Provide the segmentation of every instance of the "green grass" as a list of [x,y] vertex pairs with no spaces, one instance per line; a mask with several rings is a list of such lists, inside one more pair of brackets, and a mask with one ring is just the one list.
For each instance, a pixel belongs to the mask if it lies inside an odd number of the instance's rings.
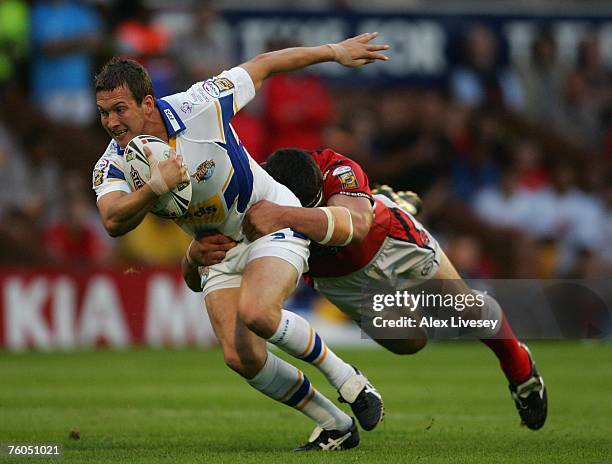
[[[612,344],[534,342],[530,345],[549,388],[550,404],[549,420],[543,430],[535,433],[519,426],[519,420],[493,355],[481,343],[438,343],[411,357],[398,357],[380,350],[342,350],[343,357],[363,368],[384,396],[387,412],[386,419],[374,432],[363,432],[360,448],[340,453],[298,455],[287,451],[307,438],[313,425],[298,413],[260,395],[224,366],[220,351],[154,351],[0,354],[0,443],[62,443],[65,456],[55,459],[38,459],[34,462],[124,463],[281,463],[323,462],[388,463],[412,462],[435,463],[462,462],[476,463],[612,463]],[[319,374],[306,365],[306,371],[317,388],[336,399]],[[68,439],[71,429],[80,431],[80,440]],[[8,462],[32,462],[25,458],[0,458]]]

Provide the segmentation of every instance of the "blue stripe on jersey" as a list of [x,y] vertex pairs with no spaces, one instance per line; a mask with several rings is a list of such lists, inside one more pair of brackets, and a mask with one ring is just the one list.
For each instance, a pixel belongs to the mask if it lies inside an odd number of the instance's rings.
[[[221,107],[223,125],[223,129],[226,141],[226,150],[229,156],[237,178],[239,195],[237,209],[240,214],[245,211],[252,194],[253,186],[253,175],[249,165],[249,160],[246,151],[238,142],[230,126],[230,120],[234,114],[233,95],[229,94],[219,99]],[[228,207],[232,204],[227,203]]]
[[224,197],[225,203],[229,209],[233,203],[238,195],[239,191],[238,181],[238,177],[235,172],[234,172],[230,181],[224,193]]
[[315,333],[315,341],[314,346],[310,354],[303,358],[302,359],[306,362],[312,362],[317,359],[320,354],[321,354],[322,348],[322,341],[318,334]]
[[[157,99],[156,103],[165,126],[169,137],[172,137],[186,129],[184,122],[180,118],[177,113],[174,109],[169,103],[162,99]],[[170,114],[174,120],[174,122],[177,127],[175,129],[173,122],[171,119]],[[166,113],[169,111],[170,115]]]
[[297,391],[287,400],[283,403],[289,406],[294,407],[298,405],[308,394],[310,390],[311,386],[310,382],[306,376],[304,376],[303,381],[301,385]]
[[123,172],[118,168],[112,165],[110,165],[108,171],[107,178],[112,178],[125,180],[125,177]]

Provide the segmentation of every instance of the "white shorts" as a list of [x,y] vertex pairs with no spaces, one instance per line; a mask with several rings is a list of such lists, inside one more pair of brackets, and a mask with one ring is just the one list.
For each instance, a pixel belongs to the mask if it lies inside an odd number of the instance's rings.
[[252,260],[263,257],[278,257],[292,264],[297,271],[296,286],[303,273],[308,271],[309,245],[310,241],[304,236],[287,228],[262,237],[253,242],[242,242],[228,252],[225,258],[221,263],[205,268],[200,268],[201,283],[204,297],[209,293],[219,289],[240,287],[242,280],[242,275],[247,264]]
[[389,292],[410,287],[432,278],[439,268],[441,250],[437,241],[414,219],[415,224],[429,236],[429,244],[425,247],[388,237],[384,241],[378,252],[368,265],[353,273],[342,277],[314,278],[315,289],[323,295],[352,319],[359,322],[361,317],[361,311],[369,295],[373,292]]

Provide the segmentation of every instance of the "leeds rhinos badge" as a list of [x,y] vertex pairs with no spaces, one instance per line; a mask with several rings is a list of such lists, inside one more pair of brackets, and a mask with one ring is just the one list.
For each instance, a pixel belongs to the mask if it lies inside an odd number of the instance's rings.
[[199,183],[207,180],[211,178],[214,173],[215,169],[215,164],[214,160],[210,159],[205,161],[198,166],[195,173],[193,174],[193,178]]

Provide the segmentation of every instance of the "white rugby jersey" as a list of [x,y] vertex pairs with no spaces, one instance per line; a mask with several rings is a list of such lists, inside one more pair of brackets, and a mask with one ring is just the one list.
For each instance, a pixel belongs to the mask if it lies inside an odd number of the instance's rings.
[[[190,235],[197,237],[205,231],[216,230],[237,240],[242,238],[241,225],[243,215],[250,205],[260,200],[265,199],[284,205],[300,206],[299,201],[286,187],[276,182],[252,159],[240,142],[230,123],[231,118],[255,96],[255,89],[251,78],[243,68],[236,67],[213,78],[195,84],[186,91],[158,99],[157,103],[169,137],[178,154],[182,155],[189,172],[193,191],[192,200],[187,213],[175,221]],[[93,186],[98,198],[110,192],[119,191],[131,193],[124,172],[123,151],[115,141],[111,142],[95,167],[93,175]]]

